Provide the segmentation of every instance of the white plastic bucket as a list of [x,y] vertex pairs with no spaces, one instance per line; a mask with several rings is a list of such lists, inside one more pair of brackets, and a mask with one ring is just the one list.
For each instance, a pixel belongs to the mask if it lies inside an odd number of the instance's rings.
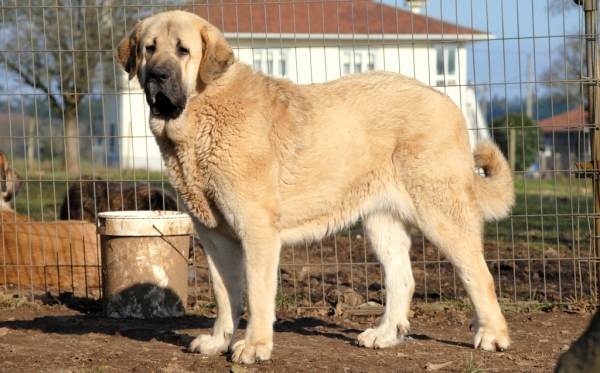
[[174,317],[184,315],[187,300],[188,272],[188,261],[190,238],[193,229],[191,219],[187,214],[171,211],[121,211],[98,213],[98,233],[101,237],[103,308],[108,317],[121,318],[128,317],[137,318]]

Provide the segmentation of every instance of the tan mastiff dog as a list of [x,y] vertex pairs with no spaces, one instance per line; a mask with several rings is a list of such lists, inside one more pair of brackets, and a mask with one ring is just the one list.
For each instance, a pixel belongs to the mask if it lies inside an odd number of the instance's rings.
[[[189,350],[212,355],[232,350],[232,361],[246,363],[271,359],[278,263],[281,246],[321,238],[349,226],[361,219],[371,246],[384,269],[387,294],[386,310],[378,327],[358,334],[358,344],[370,348],[384,348],[400,344],[409,329],[408,313],[414,286],[409,255],[410,237],[407,227],[415,223],[454,265],[474,306],[474,347],[492,351],[509,348],[508,328],[494,293],[494,282],[482,255],[482,227],[484,221],[506,217],[514,201],[512,178],[506,161],[494,143],[482,142],[471,152],[466,123],[461,111],[447,96],[414,79],[390,72],[374,72],[352,75],[324,84],[297,85],[287,80],[270,77],[235,59],[232,50],[218,30],[206,21],[188,12],[176,11],[158,14],[139,23],[133,32],[120,43],[115,53],[117,62],[142,85],[150,108],[150,127],[157,140],[173,184],[184,201],[197,229],[210,266],[218,312],[212,334],[196,337]],[[233,344],[239,320],[244,312],[242,298],[245,278],[250,316],[244,338]],[[484,169],[486,177],[477,174],[476,168]]]
[[93,288],[100,287],[100,249],[95,224],[79,221],[47,221],[43,222],[33,221],[13,210],[10,204],[18,195],[21,187],[21,177],[9,167],[8,157],[0,150],[0,284],[10,284],[59,287],[63,290]]

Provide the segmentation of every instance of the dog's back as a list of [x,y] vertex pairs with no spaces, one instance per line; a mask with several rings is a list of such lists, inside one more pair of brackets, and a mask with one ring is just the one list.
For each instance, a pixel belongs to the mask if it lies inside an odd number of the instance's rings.
[[0,251],[3,255],[0,259],[0,284],[12,284],[42,286],[56,286],[62,288],[68,288],[100,287],[100,276],[99,263],[100,253],[95,224],[84,222],[62,222],[58,221],[44,222],[31,221],[24,216],[12,211],[2,210],[0,214]]

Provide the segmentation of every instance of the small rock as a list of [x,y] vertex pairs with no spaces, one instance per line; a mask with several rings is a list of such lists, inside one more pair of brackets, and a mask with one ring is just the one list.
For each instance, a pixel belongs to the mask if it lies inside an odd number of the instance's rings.
[[435,303],[429,303],[421,307],[421,312],[426,315],[428,315],[438,313],[444,313],[446,308],[446,305],[437,302]]
[[364,297],[363,297],[359,294],[353,291],[351,292],[347,292],[343,294],[342,293],[343,302],[352,307],[355,307],[366,302]]
[[382,289],[382,285],[380,283],[376,282],[375,282],[371,284],[370,284],[369,288],[372,290],[373,290],[377,291]]
[[248,369],[241,366],[237,364],[233,364],[230,369],[230,372],[233,373],[244,373],[248,372]]
[[338,302],[335,308],[335,316],[341,316],[343,313],[343,304],[342,302]]
[[448,311],[447,314],[447,318],[450,323],[461,325],[465,325],[469,323],[469,321],[467,317],[462,312],[458,311]]
[[424,270],[420,268],[416,267],[413,267],[412,270],[413,276],[420,276],[424,274]]
[[544,254],[545,258],[554,258],[558,256],[558,253],[554,248],[550,247],[548,249],[544,251]]
[[329,311],[328,309],[324,309],[320,308],[322,309],[317,309],[316,308],[315,313],[321,316],[324,316],[328,315]]
[[310,271],[310,267],[308,266],[303,266],[299,272],[298,276],[299,276],[300,279],[304,278]]
[[452,364],[454,362],[450,361],[448,362],[439,364],[427,363],[424,368],[424,369],[428,371],[436,371],[444,368]]

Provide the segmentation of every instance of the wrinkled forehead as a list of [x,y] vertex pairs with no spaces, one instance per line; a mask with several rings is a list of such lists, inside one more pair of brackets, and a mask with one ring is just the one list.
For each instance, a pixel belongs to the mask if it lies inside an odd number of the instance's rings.
[[159,17],[155,17],[148,19],[144,26],[141,37],[142,43],[147,43],[154,40],[157,44],[164,43],[175,45],[182,43],[187,44],[188,47],[191,47],[193,43],[201,43],[200,33],[200,29],[205,26],[205,22],[200,18],[182,12],[182,14],[167,16],[159,15]]

